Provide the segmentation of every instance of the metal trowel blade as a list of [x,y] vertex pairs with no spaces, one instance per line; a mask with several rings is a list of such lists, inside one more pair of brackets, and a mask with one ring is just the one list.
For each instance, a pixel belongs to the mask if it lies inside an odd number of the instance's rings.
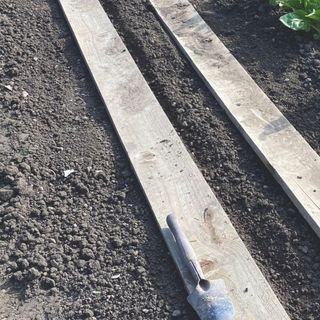
[[227,294],[227,291],[223,280],[216,280],[212,281],[206,280],[200,280],[200,281],[193,291],[190,293],[187,299],[190,304],[197,313],[201,320],[230,320],[234,319],[234,309],[232,303]]

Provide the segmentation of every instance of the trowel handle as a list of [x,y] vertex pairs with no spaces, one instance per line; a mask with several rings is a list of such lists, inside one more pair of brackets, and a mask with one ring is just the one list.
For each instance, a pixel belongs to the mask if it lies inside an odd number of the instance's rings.
[[182,230],[174,214],[169,214],[167,217],[167,223],[175,239],[181,253],[196,283],[205,277],[204,276],[201,267],[198,262],[195,254],[193,249],[190,244],[186,236]]

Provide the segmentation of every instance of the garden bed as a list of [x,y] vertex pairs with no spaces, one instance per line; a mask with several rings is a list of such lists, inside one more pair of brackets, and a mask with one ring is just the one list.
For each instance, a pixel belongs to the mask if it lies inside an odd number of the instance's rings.
[[320,291],[320,283],[318,269],[320,260],[319,255],[320,241],[264,166],[236,129],[190,65],[164,30],[148,1],[138,0],[100,0],[105,9],[162,106],[203,173],[231,219],[236,229],[292,318],[297,319],[317,317],[320,311],[320,306],[317,296]]
[[[159,232],[95,88],[56,1],[48,0],[0,1],[0,25],[4,32],[0,39],[1,61],[4,72],[1,76],[1,85],[0,134],[0,187],[7,187],[9,199],[0,201],[0,259],[1,292],[0,319],[133,319],[172,319],[174,314],[180,319],[197,319],[185,302],[186,293],[164,245]],[[320,313],[320,282],[319,277],[320,241],[236,129],[168,36],[145,0],[103,0],[102,3],[167,114],[227,212],[238,232],[288,312],[293,319],[316,319]],[[319,153],[316,113],[311,114],[311,124],[297,127]],[[317,97],[314,90],[314,103],[307,97],[301,109],[301,124],[307,118],[306,113],[317,108]],[[298,88],[299,80],[296,69],[289,81],[277,82],[275,88],[294,84],[301,94],[310,95],[308,90]],[[295,102],[300,96],[292,88],[285,93],[279,93],[271,99]],[[292,43],[296,35],[279,25],[285,41]],[[271,73],[266,67],[266,76],[287,74],[274,68]],[[301,48],[297,47],[296,51],[290,53],[292,62]],[[305,50],[309,50],[309,40],[303,40]],[[65,171],[71,169],[76,170],[67,177]],[[317,90],[313,79],[309,88]]]
[[0,0],[0,66],[4,72],[0,72],[0,306],[0,319],[20,320],[69,319],[171,319],[174,311],[183,319],[192,319],[192,312],[185,301],[186,293],[149,209],[112,126],[59,6],[56,0]]
[[235,0],[199,0],[192,0],[199,13],[258,84],[314,149],[320,155],[320,40],[313,40],[312,34],[303,32],[295,32],[285,27],[278,19],[284,13],[268,5],[268,0],[245,0],[240,2]]

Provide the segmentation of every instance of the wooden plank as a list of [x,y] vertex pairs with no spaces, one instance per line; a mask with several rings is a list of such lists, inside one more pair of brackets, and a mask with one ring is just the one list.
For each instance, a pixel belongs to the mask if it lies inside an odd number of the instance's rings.
[[167,29],[212,93],[251,146],[267,167],[316,233],[320,237],[320,157],[310,146],[264,93],[208,26],[193,7],[187,0],[150,0],[153,6]]
[[117,33],[97,0],[60,0],[61,5],[104,102],[156,218],[164,237],[188,289],[191,289],[187,272],[175,250],[175,246],[165,222],[167,214],[172,212],[176,214],[194,249],[207,277],[211,279],[223,278],[236,310],[236,319],[271,319],[285,320],[289,318],[236,232],[225,213],[178,136]]

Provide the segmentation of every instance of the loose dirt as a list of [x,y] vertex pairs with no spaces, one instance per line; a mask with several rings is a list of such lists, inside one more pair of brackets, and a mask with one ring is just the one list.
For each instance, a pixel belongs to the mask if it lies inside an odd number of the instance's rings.
[[[319,319],[320,309],[319,297],[320,291],[320,242],[313,232],[269,173],[235,128],[167,34],[163,30],[148,1],[138,0],[103,0],[102,2],[109,15],[167,114],[197,162],[207,180],[215,192],[242,238],[288,312],[293,319]],[[314,127],[314,134],[319,134]]]
[[[197,319],[185,303],[185,292],[122,149],[86,69],[56,1],[50,0],[0,0],[0,55],[1,59],[0,88],[0,199],[0,274],[1,280],[0,302],[0,319],[171,319],[175,315],[180,319]],[[289,200],[242,138],[162,28],[146,0],[104,0],[103,4],[165,110],[223,205],[242,238],[293,319],[320,319],[320,242]],[[66,170],[75,170],[68,177]]]
[[315,150],[320,155],[320,42],[313,40],[312,35],[304,32],[294,32],[285,27],[278,19],[284,12],[269,6],[267,0],[242,0],[241,2],[234,0],[191,0],[205,20],[270,98]]
[[0,0],[0,222],[0,319],[158,319],[173,319],[173,313],[183,319],[193,319],[193,315],[185,300],[186,293],[131,169],[108,117],[56,1],[50,0]]

